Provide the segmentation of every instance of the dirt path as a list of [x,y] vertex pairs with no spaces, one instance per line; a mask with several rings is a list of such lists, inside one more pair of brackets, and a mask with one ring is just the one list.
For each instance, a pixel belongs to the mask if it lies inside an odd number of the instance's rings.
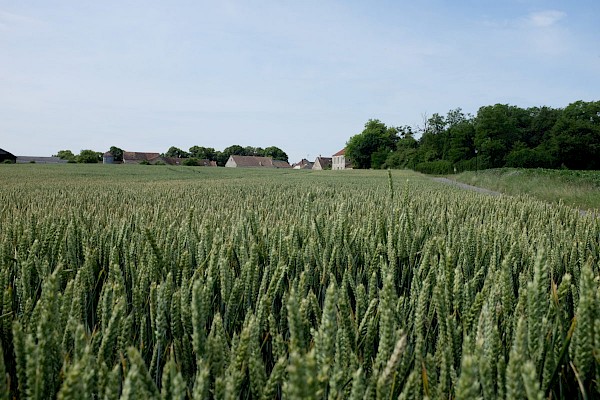
[[477,192],[494,196],[501,196],[502,193],[483,188],[470,185],[441,177],[433,178],[433,180],[437,182],[453,185],[457,186],[463,189],[475,191]]

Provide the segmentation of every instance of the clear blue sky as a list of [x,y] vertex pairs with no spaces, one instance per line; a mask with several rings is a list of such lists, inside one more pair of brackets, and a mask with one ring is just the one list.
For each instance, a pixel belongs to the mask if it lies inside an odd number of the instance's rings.
[[420,125],[424,116],[457,108],[475,114],[480,106],[503,103],[526,107],[540,105],[563,107],[576,100],[600,100],[600,1],[564,1],[509,0],[505,1],[270,1],[110,1],[0,1],[0,147],[19,155],[51,155],[61,149],[106,151],[112,144],[129,151],[165,151],[173,145],[186,150],[193,144],[221,149],[232,144],[281,147],[294,162],[305,156],[330,155],[344,147],[349,137],[361,132],[368,119],[376,117],[388,125]]

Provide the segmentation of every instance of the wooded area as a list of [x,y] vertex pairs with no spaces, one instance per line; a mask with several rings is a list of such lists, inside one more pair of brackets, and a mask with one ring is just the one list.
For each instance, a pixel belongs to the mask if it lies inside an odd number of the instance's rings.
[[589,102],[577,101],[562,109],[544,106],[525,108],[504,104],[480,107],[476,116],[466,114],[459,108],[450,111],[444,116],[436,113],[429,117],[424,117],[423,125],[415,130],[409,126],[388,127],[379,120],[370,120],[366,123],[363,132],[350,138],[347,144],[347,156],[352,159],[355,168],[411,168],[421,172],[442,174],[470,170],[504,167],[549,168],[563,168],[583,170],[600,169],[600,101]]

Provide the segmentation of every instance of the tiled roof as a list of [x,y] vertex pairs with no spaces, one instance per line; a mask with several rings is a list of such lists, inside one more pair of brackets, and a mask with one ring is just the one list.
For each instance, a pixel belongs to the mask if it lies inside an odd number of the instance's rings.
[[235,163],[237,167],[271,167],[273,166],[271,157],[246,156],[232,155],[231,157]]
[[345,155],[345,148],[341,150],[334,154],[333,156],[338,156]]
[[272,163],[275,168],[291,168],[291,167],[288,162],[280,160],[272,160]]
[[134,152],[123,152],[123,161],[126,162],[131,162],[152,161],[160,157],[159,153]]
[[328,157],[317,157],[315,163],[319,163],[321,167],[331,166],[332,162],[332,158]]
[[270,157],[251,156],[247,156],[231,155],[230,158],[235,164],[236,167],[255,167],[278,168],[290,168],[290,166],[287,162],[278,160],[274,160]]

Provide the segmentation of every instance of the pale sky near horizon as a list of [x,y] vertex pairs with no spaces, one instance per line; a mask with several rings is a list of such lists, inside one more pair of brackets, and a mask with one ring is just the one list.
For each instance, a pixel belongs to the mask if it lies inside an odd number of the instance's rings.
[[564,107],[577,100],[600,101],[600,1],[570,1],[513,0],[407,1],[180,1],[14,1],[0,0],[0,147],[17,155],[49,156],[61,149],[106,151],[112,145],[131,151],[165,152],[172,145],[186,150],[195,145],[221,149],[234,144],[265,147],[274,145],[284,149],[293,163],[304,157],[329,156],[342,148],[350,136],[361,132],[368,119],[378,119],[390,126],[422,124],[423,115],[444,114],[458,107],[474,115],[481,106],[504,103],[525,107],[540,106]]

